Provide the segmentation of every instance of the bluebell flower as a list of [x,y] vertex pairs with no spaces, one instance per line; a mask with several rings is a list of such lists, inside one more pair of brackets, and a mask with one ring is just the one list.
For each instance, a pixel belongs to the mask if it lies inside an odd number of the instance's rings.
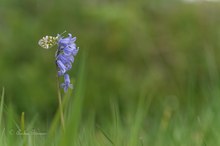
[[65,74],[64,77],[64,83],[61,84],[61,86],[64,90],[65,92],[69,89],[67,88],[73,88],[72,84],[70,84],[70,79],[68,74]]
[[75,42],[76,41],[76,37],[72,38],[72,35],[70,34],[69,33],[67,38],[61,38],[63,37],[59,35],[57,36],[61,39],[58,40],[58,46],[60,50],[64,49],[66,46],[75,45],[74,41]]
[[58,37],[58,49],[56,55],[56,62],[58,69],[59,67],[58,74],[60,76],[64,76],[64,83],[61,84],[61,88],[63,88],[65,92],[70,88],[72,87],[72,84],[70,84],[70,80],[69,76],[66,72],[70,70],[72,68],[72,64],[74,61],[74,57],[77,55],[79,48],[77,48],[75,43],[76,39],[76,37],[72,37],[72,35],[70,34],[68,34],[68,37],[64,38],[58,34],[57,39]]
[[57,56],[57,60],[60,60],[65,64],[69,62],[73,63],[74,61],[74,57],[70,55],[68,56],[64,54],[60,54]]
[[67,68],[63,63],[61,60],[57,60],[57,65],[60,70],[58,71],[59,75],[64,75],[64,74],[67,70]]
[[[68,74],[67,73],[72,67],[72,63],[74,62],[74,58],[77,54],[79,50],[79,48],[77,48],[75,43],[76,39],[76,37],[72,37],[72,34],[68,34],[68,37],[64,38],[63,39],[62,32],[61,36],[59,33],[56,37],[50,36],[46,36],[39,40],[38,44],[43,48],[46,49],[48,49],[52,47],[57,44],[58,46],[58,48],[55,55],[57,68],[58,68],[58,76],[64,76],[64,83],[61,84],[61,87],[64,89],[65,93],[68,89],[69,88],[73,86],[70,83],[70,79]],[[66,32],[65,30],[64,34]]]
[[67,55],[71,55],[75,56],[77,54],[78,50],[77,48],[76,50],[76,45],[70,45],[63,48],[63,50],[64,54]]

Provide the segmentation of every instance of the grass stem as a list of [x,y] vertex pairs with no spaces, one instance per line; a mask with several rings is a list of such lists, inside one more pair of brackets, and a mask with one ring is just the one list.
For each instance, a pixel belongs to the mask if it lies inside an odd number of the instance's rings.
[[60,86],[58,74],[56,74],[57,86],[58,99],[59,103],[59,108],[61,121],[61,125],[64,132],[65,130],[65,123],[63,110],[62,99],[61,93],[60,90]]

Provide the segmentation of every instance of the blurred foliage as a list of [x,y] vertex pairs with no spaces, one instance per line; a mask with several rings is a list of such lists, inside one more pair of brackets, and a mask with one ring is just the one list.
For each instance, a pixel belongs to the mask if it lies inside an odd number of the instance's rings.
[[140,0],[134,1],[128,0],[118,1],[114,0],[110,1],[91,0],[81,1],[77,0],[51,1],[38,0],[34,1],[26,0],[22,0],[18,1],[14,0],[1,0],[0,11],[0,70],[0,86],[4,86],[6,90],[6,103],[12,103],[20,114],[24,110],[29,116],[38,114],[43,118],[50,118],[56,110],[58,104],[56,92],[54,55],[56,48],[45,50],[39,47],[37,43],[40,38],[46,35],[51,35],[56,36],[57,33],[61,33],[65,30],[77,37],[77,45],[81,48],[70,73],[76,85],[81,59],[84,51],[86,55],[86,60],[84,110],[85,116],[91,112],[96,111],[97,115],[104,115],[101,117],[108,118],[109,108],[111,100],[115,100],[119,102],[119,106],[122,112],[126,109],[132,109],[140,96],[153,97],[151,108],[149,116],[156,116],[152,114],[161,111],[166,107],[170,107],[173,110],[179,110],[184,112],[187,108],[200,109],[208,102],[212,100],[219,91],[220,87],[219,68],[220,58],[220,45],[219,41],[220,35],[220,26],[219,11],[220,4],[214,3],[186,3],[178,1],[166,1],[162,0],[154,1],[144,1]]

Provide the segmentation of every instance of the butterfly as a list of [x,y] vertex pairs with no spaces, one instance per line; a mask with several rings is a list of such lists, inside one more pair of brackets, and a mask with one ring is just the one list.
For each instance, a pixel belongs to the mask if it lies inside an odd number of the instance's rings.
[[58,33],[56,37],[50,36],[46,36],[39,40],[38,44],[40,44],[38,45],[45,49],[48,49],[52,47],[57,44],[57,43],[59,39],[59,37],[60,39],[65,32],[66,34],[66,29],[63,33],[59,34]]
[[45,49],[48,49],[52,47],[57,44],[58,38],[59,37],[48,36],[43,37],[42,39],[40,39],[38,43],[39,45],[40,46]]

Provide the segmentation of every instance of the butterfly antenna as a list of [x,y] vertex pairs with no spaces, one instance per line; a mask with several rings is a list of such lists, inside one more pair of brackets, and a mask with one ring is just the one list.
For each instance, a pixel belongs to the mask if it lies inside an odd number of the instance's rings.
[[63,35],[65,32],[66,34],[66,30],[60,34],[57,34],[57,38],[56,36],[57,39]]
[[60,35],[64,35],[62,34],[66,33],[66,30],[60,34]]

